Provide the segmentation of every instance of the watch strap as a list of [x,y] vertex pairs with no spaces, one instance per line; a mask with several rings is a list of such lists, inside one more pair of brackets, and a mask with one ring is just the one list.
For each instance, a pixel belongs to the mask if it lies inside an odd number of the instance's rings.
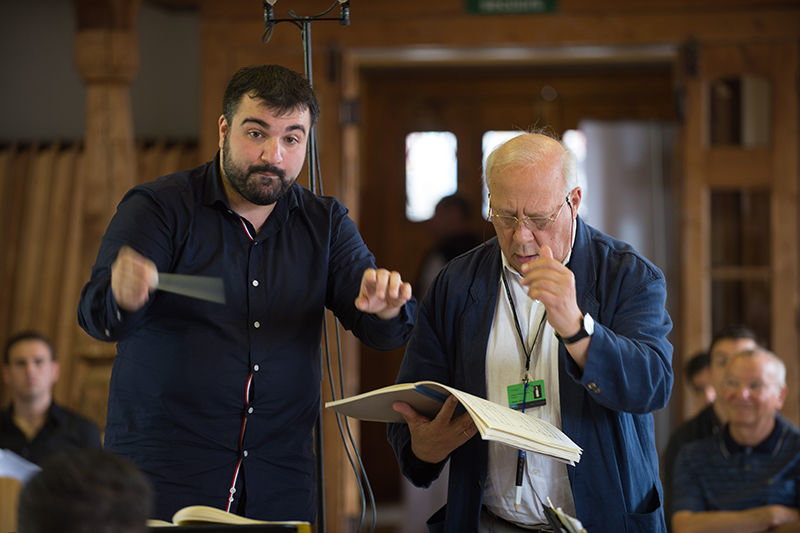
[[591,335],[587,330],[585,324],[585,317],[588,315],[584,315],[584,319],[582,319],[580,324],[580,328],[577,333],[569,337],[563,337],[556,332],[555,335],[558,340],[564,344],[572,344],[579,341],[584,338],[585,338]]

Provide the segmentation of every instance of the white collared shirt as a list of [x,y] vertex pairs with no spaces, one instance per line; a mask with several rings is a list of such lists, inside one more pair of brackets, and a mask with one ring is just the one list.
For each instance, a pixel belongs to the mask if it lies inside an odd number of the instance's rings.
[[[483,501],[492,513],[506,520],[523,526],[548,523],[542,508],[548,496],[555,507],[561,507],[566,513],[574,516],[575,508],[566,465],[554,459],[530,452],[527,453],[521,504],[515,511],[515,486],[517,450],[508,446],[490,441],[489,446],[488,472]],[[487,347],[486,362],[487,398],[496,403],[508,405],[507,386],[522,382],[525,365],[525,351],[521,345],[511,308],[502,280],[498,278],[499,290],[496,309]],[[529,376],[531,380],[544,379],[547,403],[543,406],[526,408],[526,413],[547,421],[561,429],[558,357],[558,343],[553,328],[546,323],[532,352]],[[544,310],[544,305],[529,298],[520,283],[522,276],[513,269],[501,252],[503,264],[501,275],[505,275],[513,297],[523,336],[529,349],[533,342]]]

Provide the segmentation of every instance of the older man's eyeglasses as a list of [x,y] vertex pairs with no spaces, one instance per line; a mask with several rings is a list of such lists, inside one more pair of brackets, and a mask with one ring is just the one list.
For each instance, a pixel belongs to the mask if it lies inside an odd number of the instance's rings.
[[500,228],[506,230],[515,229],[521,223],[530,231],[545,231],[550,229],[558,218],[565,204],[569,204],[569,197],[567,196],[556,212],[549,216],[543,217],[530,217],[524,216],[521,218],[511,215],[507,215],[495,213],[492,207],[489,208],[489,219]]

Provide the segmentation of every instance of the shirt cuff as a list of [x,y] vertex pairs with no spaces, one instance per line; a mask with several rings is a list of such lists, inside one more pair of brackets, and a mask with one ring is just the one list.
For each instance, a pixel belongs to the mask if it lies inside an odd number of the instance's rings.
[[124,310],[120,309],[113,295],[113,292],[109,289],[107,293],[107,300],[106,304],[108,321],[103,333],[108,340],[112,339],[115,333],[123,322],[127,314]]

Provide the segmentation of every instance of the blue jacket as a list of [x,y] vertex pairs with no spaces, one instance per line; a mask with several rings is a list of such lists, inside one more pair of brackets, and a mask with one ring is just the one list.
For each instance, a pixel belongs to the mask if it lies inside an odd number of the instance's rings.
[[[667,339],[672,323],[665,309],[666,289],[662,272],[628,245],[595,230],[578,218],[575,244],[568,267],[574,272],[579,307],[596,321],[584,371],[577,366],[562,344],[559,348],[560,395],[563,431],[583,449],[582,461],[568,470],[578,517],[589,533],[661,532],[665,530],[652,412],[667,405],[673,384],[672,347]],[[423,303],[397,379],[398,383],[431,379],[486,398],[485,358],[488,338],[496,307],[501,265],[500,249],[496,238],[451,261],[439,275]],[[429,520],[430,531],[476,532],[487,471],[488,446],[484,440],[474,438],[450,454],[450,470],[447,505]],[[405,424],[391,424],[387,431],[403,472],[416,486],[428,486],[439,474],[445,463],[433,464],[422,462],[411,453],[409,432]]]

